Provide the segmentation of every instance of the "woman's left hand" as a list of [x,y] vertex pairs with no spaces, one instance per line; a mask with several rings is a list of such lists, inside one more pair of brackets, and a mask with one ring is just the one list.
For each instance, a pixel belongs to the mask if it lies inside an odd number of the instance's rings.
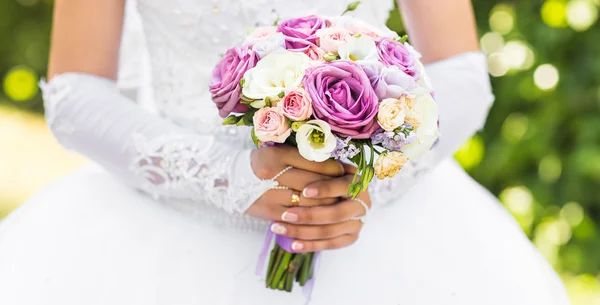
[[303,197],[314,199],[340,198],[339,202],[331,205],[307,207],[289,207],[282,215],[282,221],[273,224],[270,229],[276,234],[290,237],[296,239],[292,244],[292,249],[299,252],[313,252],[341,248],[351,245],[357,240],[363,224],[359,218],[366,214],[365,208],[359,201],[363,201],[370,209],[371,203],[368,191],[361,192],[356,201],[347,196],[348,187],[354,175],[348,175],[337,178],[333,178],[312,183],[306,186],[302,193]]

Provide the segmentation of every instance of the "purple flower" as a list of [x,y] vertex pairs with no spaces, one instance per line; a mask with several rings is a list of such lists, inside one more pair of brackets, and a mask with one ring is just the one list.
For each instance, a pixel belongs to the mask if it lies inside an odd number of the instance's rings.
[[378,99],[367,76],[361,67],[352,61],[338,60],[329,63],[325,63],[312,67],[307,70],[302,83],[311,98],[313,103],[314,117],[328,123],[334,132],[341,136],[362,139],[369,138],[375,130],[379,128],[376,119],[378,108]]
[[381,60],[387,67],[393,66],[398,67],[402,71],[411,76],[418,79],[417,71],[418,69],[417,64],[417,60],[404,45],[390,38],[384,38],[377,43],[378,54]]
[[350,142],[351,140],[350,136],[344,139],[336,137],[336,147],[332,153],[331,157],[338,160],[343,159],[349,159],[355,156],[360,153],[360,149]]
[[259,60],[257,53],[247,46],[233,48],[228,50],[213,70],[212,73],[212,78],[210,86],[210,91],[212,95],[212,99],[219,110],[220,117],[226,117],[232,112],[246,112],[248,107],[240,103],[241,89],[240,82],[246,71],[254,67]]
[[330,23],[329,21],[318,16],[312,15],[304,17],[288,19],[282,22],[278,25],[278,31],[284,35],[286,39],[286,49],[293,51],[303,51],[312,45],[316,46],[318,37],[316,36],[316,32],[327,27]]
[[371,138],[373,144],[380,144],[386,149],[393,151],[401,151],[402,147],[409,144],[416,142],[416,134],[409,123],[406,123],[396,130],[391,132],[388,132],[382,129],[376,131]]
[[399,98],[401,95],[406,94],[411,95],[411,92],[415,90],[418,86],[414,78],[395,67],[386,67],[380,62],[364,61],[359,63],[363,68],[369,79],[380,101],[389,98]]

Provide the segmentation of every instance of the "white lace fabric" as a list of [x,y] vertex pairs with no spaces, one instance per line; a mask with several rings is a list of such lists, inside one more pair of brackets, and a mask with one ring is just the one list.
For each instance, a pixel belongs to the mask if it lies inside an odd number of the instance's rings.
[[[216,107],[212,104],[208,90],[212,70],[223,51],[243,40],[249,27],[271,23],[277,18],[312,14],[338,15],[352,0],[323,1],[319,0],[292,1],[278,0],[214,0],[210,1],[182,0],[139,0],[137,7],[141,17],[145,39],[126,34],[125,39],[135,39],[138,43],[123,43],[123,48],[133,44],[135,49],[121,51],[128,58],[135,58],[134,53],[141,52],[139,41],[146,42],[145,50],[149,53],[153,96],[137,104],[122,94],[114,82],[91,75],[71,73],[55,76],[49,84],[42,83],[48,123],[56,137],[64,146],[83,154],[122,178],[124,182],[188,213],[216,222],[247,229],[263,229],[267,222],[244,215],[244,211],[261,195],[277,183],[256,178],[250,164],[251,143],[248,128],[222,126]],[[408,164],[396,178],[375,182],[370,189],[375,205],[393,202],[415,182],[420,175],[451,154],[465,140],[482,126],[492,100],[484,57],[478,53],[471,53],[431,65],[427,69],[435,87],[441,114],[441,138],[435,150],[419,161]],[[393,4],[391,0],[363,1],[356,14],[372,24],[383,24]],[[127,83],[121,88],[139,84],[132,69],[120,74]],[[149,105],[158,111],[157,115],[146,111],[141,105]]]
[[54,77],[50,83],[42,83],[48,123],[57,139],[66,147],[80,152],[123,178],[128,184],[145,191],[158,199],[185,201],[199,209],[206,205],[212,205],[230,214],[241,215],[261,194],[278,183],[257,179],[250,166],[250,150],[239,144],[224,141],[217,135],[201,135],[148,113],[120,94],[115,83],[99,77],[83,74],[68,73]]

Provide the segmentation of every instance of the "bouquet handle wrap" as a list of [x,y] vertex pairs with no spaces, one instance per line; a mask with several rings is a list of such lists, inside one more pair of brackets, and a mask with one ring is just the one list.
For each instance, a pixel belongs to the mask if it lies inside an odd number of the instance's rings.
[[[282,249],[290,253],[299,253],[292,249],[291,245],[293,241],[293,239],[285,236],[277,235],[270,230],[266,234],[263,246],[260,253],[255,272],[257,276],[262,277],[265,273],[265,265],[269,257],[269,251],[274,238],[275,239],[275,243]],[[305,297],[308,305],[311,298],[314,285],[315,277],[315,271],[314,271],[320,252],[316,252],[313,259],[312,268],[313,277],[310,278],[303,287],[303,293]]]

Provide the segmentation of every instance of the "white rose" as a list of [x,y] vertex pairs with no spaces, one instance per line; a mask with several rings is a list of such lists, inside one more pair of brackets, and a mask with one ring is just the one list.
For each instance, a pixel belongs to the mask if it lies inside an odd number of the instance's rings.
[[410,99],[404,95],[398,99],[392,98],[384,99],[379,105],[379,109],[377,118],[380,126],[385,130],[390,132],[394,130],[404,124],[407,113],[409,111],[408,106],[407,99]]
[[411,159],[417,158],[430,150],[433,144],[435,143],[439,136],[438,124],[439,116],[439,112],[437,103],[430,94],[421,94],[416,100],[408,116],[420,122],[419,127],[415,130],[417,138],[414,143],[403,146],[402,152]]
[[281,33],[276,33],[265,39],[257,41],[253,46],[252,49],[258,54],[260,58],[264,58],[269,54],[277,50],[285,48],[285,36]]
[[304,158],[310,161],[321,162],[325,161],[331,157],[331,154],[336,147],[336,140],[331,131],[331,127],[325,122],[321,120],[312,120],[305,123],[298,128],[296,135],[296,140],[299,152]]
[[338,52],[341,59],[349,60],[354,61],[378,61],[378,54],[375,42],[371,38],[364,36],[358,37],[351,37],[346,43],[339,47]]
[[273,52],[261,59],[254,68],[248,70],[244,75],[244,84],[242,90],[243,95],[252,99],[262,100],[268,97],[275,100],[280,93],[289,91],[299,87],[305,74],[305,70],[310,66],[311,62],[310,58],[305,54],[298,52],[293,52],[281,49]]

